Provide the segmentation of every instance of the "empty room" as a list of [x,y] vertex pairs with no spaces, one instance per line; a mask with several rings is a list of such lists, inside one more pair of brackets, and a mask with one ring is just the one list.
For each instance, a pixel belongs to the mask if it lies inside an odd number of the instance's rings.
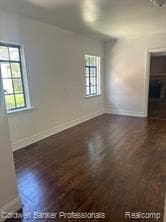
[[123,222],[127,221],[154,222],[166,222],[166,0],[0,0],[0,222],[69,222],[97,222]]

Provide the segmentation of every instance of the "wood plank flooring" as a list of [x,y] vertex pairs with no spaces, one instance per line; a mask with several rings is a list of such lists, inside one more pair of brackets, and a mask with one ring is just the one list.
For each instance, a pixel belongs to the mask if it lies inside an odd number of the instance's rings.
[[[134,220],[125,218],[125,212],[157,212],[161,213],[161,217],[159,221],[163,221],[164,207],[164,201],[166,189],[166,121],[124,117],[108,115],[103,115],[98,117],[70,129],[64,131],[46,139],[28,147],[15,152],[14,155],[17,177],[19,194],[22,200],[24,213],[39,211],[40,212],[105,212],[106,219],[84,219],[80,220],[72,219],[58,219],[54,220],[48,219],[38,221],[103,221],[114,222],[137,221],[157,221],[153,219],[145,219]],[[24,221],[35,221],[33,218],[21,220]]]

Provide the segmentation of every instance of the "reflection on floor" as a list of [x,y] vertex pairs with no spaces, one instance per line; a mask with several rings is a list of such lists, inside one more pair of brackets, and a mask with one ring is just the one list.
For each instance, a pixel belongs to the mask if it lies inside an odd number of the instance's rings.
[[[159,220],[163,222],[164,200],[166,185],[166,122],[158,120],[149,120],[138,118],[134,118],[106,115],[101,116],[53,136],[14,153],[19,193],[24,205],[23,210],[24,213],[39,211],[40,212],[57,212],[61,211],[68,212],[105,212],[106,219],[96,220],[73,220],[75,219],[64,220],[56,219],[56,221],[87,221],[99,221],[118,222],[131,221],[131,219],[125,219],[125,212],[157,212],[161,213],[161,219]],[[138,221],[156,221],[155,219],[147,220],[142,219]],[[22,221],[35,221],[35,219],[25,219]],[[37,221],[55,221],[55,220],[46,219]]]

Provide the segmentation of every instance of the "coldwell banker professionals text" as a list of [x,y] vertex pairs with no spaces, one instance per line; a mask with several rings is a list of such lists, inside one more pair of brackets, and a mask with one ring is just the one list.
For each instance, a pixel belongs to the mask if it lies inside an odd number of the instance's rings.
[[38,211],[31,213],[12,213],[2,212],[1,214],[1,218],[4,219],[8,219],[12,218],[19,219],[86,219],[105,219],[105,213],[101,212],[67,212],[61,212],[63,211],[56,213],[58,212],[36,212]]

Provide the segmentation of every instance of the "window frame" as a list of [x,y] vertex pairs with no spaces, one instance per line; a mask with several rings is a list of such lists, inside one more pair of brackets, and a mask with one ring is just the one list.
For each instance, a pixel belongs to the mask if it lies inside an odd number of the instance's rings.
[[[19,96],[19,94],[23,94],[24,102],[24,106],[18,107],[17,106],[16,100],[15,96],[17,93],[15,94],[15,91],[13,91],[14,92],[8,95],[14,95],[15,108],[8,109],[7,105],[6,108],[8,114],[17,112],[29,110],[33,108],[30,103],[29,89],[28,84],[27,74],[26,69],[24,52],[24,48],[21,44],[5,42],[0,41],[0,46],[5,47],[9,48],[8,49],[8,51],[10,47],[13,48],[17,48],[19,53],[19,60],[11,60],[10,57],[10,53],[8,61],[7,59],[1,60],[0,58],[0,66],[2,62],[3,63],[8,63],[10,66],[10,71],[11,69],[11,65],[12,63],[17,64],[19,64],[20,72],[20,77],[18,77],[20,80],[22,84],[22,89],[23,89],[22,93],[18,93]],[[13,76],[12,76],[8,78],[3,78],[1,70],[0,69],[0,76],[2,80],[2,84],[3,83],[3,79],[11,79],[12,81],[13,90],[14,90],[13,80],[18,78],[13,78]],[[9,53],[9,51],[7,52]],[[1,69],[1,65],[0,68]]]
[[[97,96],[100,96],[101,94],[101,57],[97,55],[88,54],[84,54],[84,82],[85,94],[85,98],[89,98]],[[86,62],[86,56],[89,57],[95,57],[96,61],[96,65],[89,65],[91,64],[87,65]],[[87,67],[89,70],[88,76],[89,78],[89,94],[87,94],[87,86],[88,88],[86,81],[87,75],[86,71]],[[90,68],[91,70],[91,68],[96,69],[95,75],[93,76],[91,76]],[[91,82],[90,83],[92,77],[96,79],[95,80],[96,84],[95,85],[93,84],[92,86]],[[92,87],[95,87],[95,91],[97,91],[95,93],[91,93],[91,91]]]

